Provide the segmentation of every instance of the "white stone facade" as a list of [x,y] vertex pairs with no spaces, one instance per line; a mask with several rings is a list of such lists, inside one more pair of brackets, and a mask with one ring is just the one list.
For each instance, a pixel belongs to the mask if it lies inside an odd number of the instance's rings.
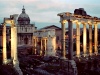
[[[46,41],[46,46],[45,55],[48,56],[55,56],[56,52],[55,47],[56,49],[56,42],[55,29],[42,29],[44,30],[39,30],[34,32],[34,37],[39,38],[44,38],[48,41]],[[33,44],[34,44],[34,43],[33,42]]]
[[17,23],[18,21],[17,26],[17,30],[18,40],[17,38],[18,42],[17,41],[18,45],[18,46],[29,45],[27,46],[32,46],[32,41],[33,33],[35,29],[35,24],[30,24],[30,19],[28,15],[26,13],[24,8],[23,6],[22,12],[18,17]]
[[35,26],[33,25],[26,25],[28,26],[25,25],[21,26],[23,25],[19,26],[21,25],[17,25],[17,29],[18,37],[18,44],[19,46],[24,45],[32,45],[32,39],[33,33],[35,29]]

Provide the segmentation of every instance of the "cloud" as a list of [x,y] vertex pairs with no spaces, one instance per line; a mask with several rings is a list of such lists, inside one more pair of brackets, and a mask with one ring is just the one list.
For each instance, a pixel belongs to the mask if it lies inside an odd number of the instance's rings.
[[[73,13],[74,11],[74,9],[79,8],[84,8],[87,12],[89,14],[93,16],[97,16],[100,17],[100,13],[99,15],[100,10],[99,9],[100,6],[97,1],[96,3],[93,3],[93,0],[87,0],[89,1],[85,0],[1,0],[0,3],[0,18],[4,19],[2,18],[5,17],[9,17],[9,15],[14,14],[20,14],[22,11],[23,4],[26,10],[26,12],[29,16],[31,20],[31,22],[38,22],[40,24],[41,24],[40,22],[47,23],[45,24],[54,23],[59,23],[60,18],[58,18],[60,17],[56,15],[59,13],[64,12],[69,12]],[[100,0],[99,2],[100,3]]]

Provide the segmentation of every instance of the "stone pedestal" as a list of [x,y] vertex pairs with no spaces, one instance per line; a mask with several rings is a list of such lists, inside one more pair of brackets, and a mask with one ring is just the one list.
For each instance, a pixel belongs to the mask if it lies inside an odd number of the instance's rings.
[[15,70],[17,71],[19,75],[23,75],[23,74],[19,66],[19,63],[18,60],[14,66]]
[[77,72],[78,74],[76,64],[74,60],[69,60],[69,65],[72,65],[69,67],[70,71],[71,74],[69,75],[77,75]]
[[56,55],[55,46],[53,42],[55,41],[53,39],[56,37],[48,37],[47,45],[46,56],[55,56]]

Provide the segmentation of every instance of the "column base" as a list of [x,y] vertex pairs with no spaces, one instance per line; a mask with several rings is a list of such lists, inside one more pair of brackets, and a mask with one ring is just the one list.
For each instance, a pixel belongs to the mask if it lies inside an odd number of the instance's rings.
[[18,66],[19,65],[19,61],[17,60],[13,60],[13,64],[14,66]]
[[82,56],[80,55],[76,55],[77,58],[80,58]]
[[42,50],[40,50],[40,56],[42,56]]
[[98,55],[98,52],[94,52],[95,55]]
[[17,60],[13,60],[13,65],[15,69],[18,73],[19,75],[23,75],[23,74],[19,66],[19,61]]
[[7,59],[5,60],[3,60],[3,64],[6,65],[8,63]]
[[83,57],[87,57],[89,55],[87,54],[83,54]]
[[76,64],[74,60],[69,60],[69,64],[70,63],[72,67],[69,67],[69,69],[72,69],[72,74],[70,75],[77,75],[77,69]]
[[65,57],[61,57],[61,59],[68,59]]
[[89,53],[89,56],[93,56],[93,53]]

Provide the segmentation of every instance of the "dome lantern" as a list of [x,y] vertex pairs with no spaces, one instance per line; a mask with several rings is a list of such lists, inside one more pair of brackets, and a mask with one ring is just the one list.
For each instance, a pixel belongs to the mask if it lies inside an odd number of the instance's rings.
[[30,20],[29,16],[25,13],[25,9],[23,5],[22,13],[19,15],[18,20],[17,20],[19,25],[29,25],[30,24]]
[[25,10],[23,5],[22,13],[25,13]]

